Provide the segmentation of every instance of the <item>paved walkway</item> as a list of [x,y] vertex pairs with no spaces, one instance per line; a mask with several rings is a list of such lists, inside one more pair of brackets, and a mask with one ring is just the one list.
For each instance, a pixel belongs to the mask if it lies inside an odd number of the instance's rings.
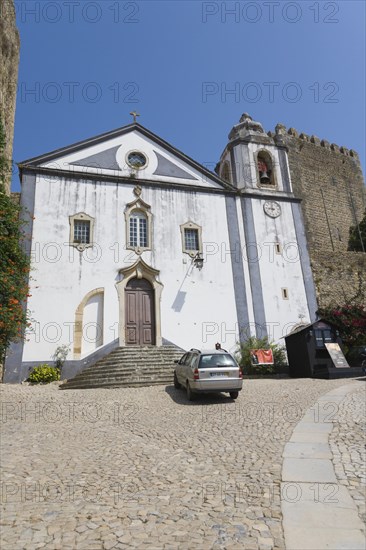
[[[283,456],[281,495],[284,531],[286,548],[293,550],[319,550],[319,548],[338,550],[364,550],[366,545],[365,534],[365,524],[360,517],[364,516],[365,496],[365,441],[359,420],[365,410],[366,396],[364,388],[359,388],[356,383],[335,389],[320,397],[316,404],[309,409],[295,428],[289,442],[285,446]],[[348,481],[347,473],[352,473],[352,481]],[[332,433],[332,449],[328,442]],[[339,446],[345,450],[344,454],[338,451]],[[365,422],[366,414],[363,415],[363,425]],[[352,437],[353,448],[349,445]]]
[[[302,442],[291,439],[294,429],[310,408],[316,406],[318,400],[331,391],[344,386],[351,389],[345,400],[337,403],[338,420],[329,438],[336,481],[331,477],[339,495],[345,486],[362,517],[364,500],[364,461],[361,425],[364,420],[364,382],[348,380],[247,380],[238,400],[234,402],[223,396],[202,396],[193,403],[188,402],[183,391],[163,386],[144,388],[60,392],[57,385],[38,387],[4,385],[0,389],[2,396],[2,452],[1,456],[2,476],[1,497],[2,517],[1,550],[31,550],[41,548],[67,550],[108,550],[112,548],[187,549],[293,550],[291,541],[287,543],[285,499],[291,504],[292,492],[281,493],[282,467],[291,457],[285,455],[292,450],[286,444]],[[330,461],[328,447],[317,447],[324,460]],[[324,443],[319,435],[313,433],[315,442]],[[282,525],[284,511],[285,534]],[[318,482],[324,485],[326,477]]]

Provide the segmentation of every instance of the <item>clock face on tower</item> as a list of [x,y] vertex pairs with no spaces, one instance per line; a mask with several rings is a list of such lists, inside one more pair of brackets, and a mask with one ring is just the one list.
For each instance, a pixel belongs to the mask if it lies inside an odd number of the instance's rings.
[[269,216],[273,218],[280,216],[281,212],[281,207],[279,203],[275,201],[266,201],[263,206],[264,210],[265,213]]

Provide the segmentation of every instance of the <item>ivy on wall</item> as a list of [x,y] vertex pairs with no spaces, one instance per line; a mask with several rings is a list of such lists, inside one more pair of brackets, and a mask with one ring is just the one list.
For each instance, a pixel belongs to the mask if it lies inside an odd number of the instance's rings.
[[6,193],[5,183],[10,176],[9,163],[5,156],[5,136],[2,121],[0,117],[0,362],[4,358],[6,350],[10,343],[24,337],[24,332],[28,322],[28,316],[24,306],[29,290],[28,284],[30,265],[29,259],[23,249],[22,244],[25,238],[24,223],[20,218],[21,207]]

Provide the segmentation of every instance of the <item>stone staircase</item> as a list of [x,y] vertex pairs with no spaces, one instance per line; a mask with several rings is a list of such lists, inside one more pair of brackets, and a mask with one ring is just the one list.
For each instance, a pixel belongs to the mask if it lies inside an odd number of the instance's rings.
[[131,387],[135,387],[162,384],[173,384],[174,360],[179,359],[185,351],[173,345],[166,345],[168,346],[156,347],[151,346],[145,347],[131,346],[117,349],[91,366],[87,367],[79,373],[73,378],[60,385],[60,389],[77,389],[100,388]]

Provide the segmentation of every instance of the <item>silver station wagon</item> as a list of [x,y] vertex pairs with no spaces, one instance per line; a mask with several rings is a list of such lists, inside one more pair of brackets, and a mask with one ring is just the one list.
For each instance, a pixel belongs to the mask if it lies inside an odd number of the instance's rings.
[[229,392],[231,399],[236,399],[242,387],[243,380],[241,370],[238,364],[232,355],[225,350],[221,349],[209,350],[199,350],[194,348],[184,354],[180,360],[175,362],[174,379],[174,384],[175,388],[185,387],[188,400],[193,401],[195,393],[225,392]]

